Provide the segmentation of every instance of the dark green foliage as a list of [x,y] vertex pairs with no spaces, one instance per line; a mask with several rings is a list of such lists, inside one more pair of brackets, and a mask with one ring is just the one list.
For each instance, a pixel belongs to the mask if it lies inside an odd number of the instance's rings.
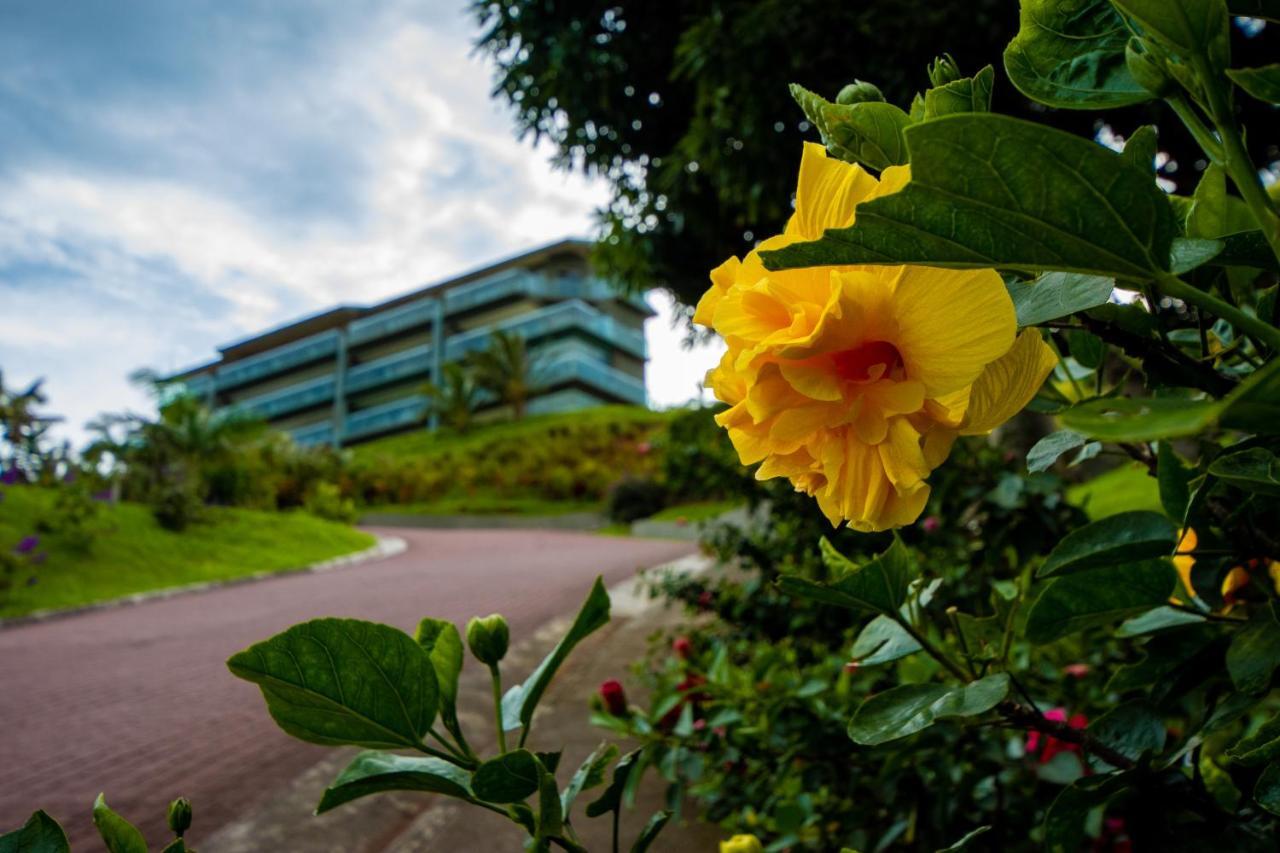
[[608,495],[606,509],[609,518],[614,522],[627,523],[649,517],[667,506],[669,502],[669,494],[667,489],[659,480],[648,478],[628,478],[620,481],[612,487]]

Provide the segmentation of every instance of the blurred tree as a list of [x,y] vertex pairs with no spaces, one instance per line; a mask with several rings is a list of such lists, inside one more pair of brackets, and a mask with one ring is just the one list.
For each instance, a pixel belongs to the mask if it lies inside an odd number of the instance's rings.
[[8,447],[8,454],[0,453],[0,470],[16,466],[28,477],[37,478],[53,469],[61,457],[45,448],[47,433],[52,424],[62,421],[61,417],[37,413],[36,408],[47,403],[47,398],[43,391],[43,379],[38,379],[22,390],[10,389],[5,386],[2,372],[0,375],[0,438]]
[[456,363],[447,363],[444,367],[440,383],[427,382],[423,387],[423,392],[428,398],[428,403],[424,410],[424,418],[435,414],[443,425],[459,433],[465,432],[470,424],[480,390],[471,372],[463,365]]
[[476,383],[479,387],[492,393],[502,402],[510,406],[512,417],[517,420],[524,417],[528,399],[535,391],[533,362],[521,335],[499,329],[491,335],[488,349],[472,354],[467,362]]
[[[857,77],[877,84],[888,100],[906,108],[915,92],[927,88],[926,65],[948,46],[967,75],[990,63],[999,69],[994,108],[1013,115],[1045,112],[1027,101],[1003,78],[1001,53],[1018,28],[1018,6],[1011,0],[954,0],[906,6],[886,0],[836,4],[823,0],[685,0],[679,3],[603,0],[476,0],[471,10],[482,28],[477,47],[497,62],[495,94],[513,105],[520,131],[551,140],[559,149],[557,164],[603,175],[614,186],[612,202],[599,213],[605,232],[596,254],[601,270],[635,288],[666,286],[685,304],[693,304],[707,286],[707,272],[730,255],[748,252],[756,240],[780,230],[788,216],[801,141],[817,139],[788,95],[792,81],[832,99],[843,86]],[[1172,179],[1194,174],[1198,148],[1170,121],[1160,147],[1183,167]],[[1088,112],[1056,111],[1048,121],[1075,133],[1093,135],[1099,118]],[[1106,119],[1121,136],[1152,119],[1154,106],[1106,113]],[[1269,47],[1236,32],[1235,65],[1263,65]],[[1269,162],[1277,153],[1262,151],[1258,162]],[[1241,104],[1246,111],[1267,109],[1262,104]]]

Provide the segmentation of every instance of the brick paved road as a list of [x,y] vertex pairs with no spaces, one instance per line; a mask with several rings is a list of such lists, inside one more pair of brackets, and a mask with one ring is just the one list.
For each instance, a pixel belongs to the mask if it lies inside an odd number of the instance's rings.
[[109,803],[140,826],[154,847],[162,841],[166,800],[181,793],[194,801],[196,822],[189,837],[197,846],[206,833],[316,762],[321,748],[288,739],[269,719],[257,688],[229,676],[223,661],[235,651],[301,620],[329,615],[376,619],[411,631],[426,614],[463,624],[468,617],[501,610],[509,617],[514,637],[576,607],[597,573],[611,584],[640,569],[690,553],[690,543],[630,539],[551,531],[375,530],[407,539],[410,548],[401,556],[326,573],[295,575],[0,631],[0,831],[14,828],[39,806],[64,823],[76,851],[101,850],[89,816],[94,795],[105,790]]

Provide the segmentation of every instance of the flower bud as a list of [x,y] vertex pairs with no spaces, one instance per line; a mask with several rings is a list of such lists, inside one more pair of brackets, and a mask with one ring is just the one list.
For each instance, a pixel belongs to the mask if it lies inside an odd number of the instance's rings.
[[763,847],[760,841],[754,835],[744,834],[737,834],[727,841],[720,842],[720,853],[763,853]]
[[872,83],[855,79],[855,81],[843,87],[837,95],[836,103],[843,105],[877,101],[881,102],[885,101],[885,97],[879,88]]
[[478,661],[490,666],[495,665],[505,657],[509,643],[509,629],[505,618],[497,613],[486,617],[473,617],[467,625],[466,636],[469,648]]
[[180,838],[190,826],[192,821],[192,806],[188,799],[181,797],[169,803],[167,814],[168,827]]
[[1131,38],[1126,46],[1125,53],[1126,66],[1130,74],[1138,84],[1156,97],[1164,97],[1173,93],[1176,89],[1176,83],[1169,75],[1163,60],[1151,50],[1148,44],[1137,38]]
[[611,679],[601,684],[599,693],[605,708],[611,715],[621,717],[628,715],[628,707],[624,689],[620,682]]
[[691,640],[685,636],[679,636],[673,642],[672,649],[676,655],[683,659],[687,659],[691,656],[693,649]]
[[945,54],[933,60],[928,69],[928,74],[931,84],[935,87],[942,86],[962,78],[962,74],[954,60],[949,54]]

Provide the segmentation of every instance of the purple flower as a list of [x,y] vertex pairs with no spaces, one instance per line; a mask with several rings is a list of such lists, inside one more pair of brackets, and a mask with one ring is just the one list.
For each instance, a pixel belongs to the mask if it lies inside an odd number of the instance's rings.
[[7,485],[14,485],[18,483],[21,475],[20,472],[16,466],[12,466],[7,470],[0,474],[0,483]]
[[27,554],[33,551],[39,544],[39,537],[34,535],[29,535],[20,540],[13,550],[16,554]]
[[96,501],[105,502],[110,502],[112,499],[112,490],[109,488],[92,494],[92,499]]

